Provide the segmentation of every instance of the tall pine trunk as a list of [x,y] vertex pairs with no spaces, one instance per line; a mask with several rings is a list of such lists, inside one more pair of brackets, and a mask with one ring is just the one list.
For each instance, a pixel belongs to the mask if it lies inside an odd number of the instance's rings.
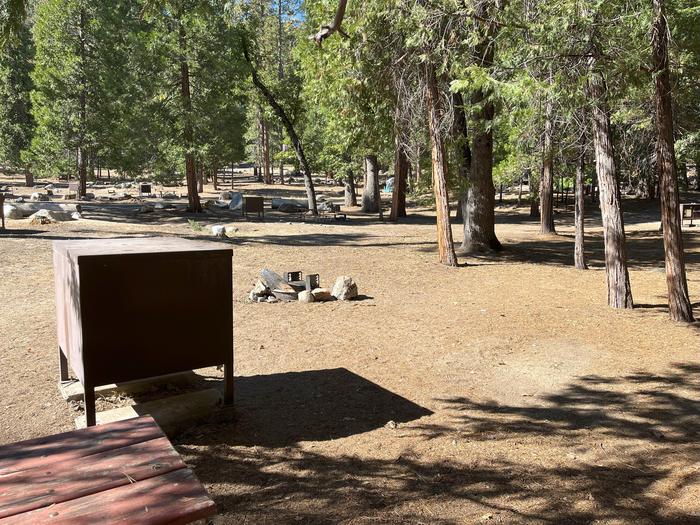
[[427,97],[428,126],[432,151],[433,188],[435,197],[436,212],[438,255],[441,263],[450,266],[457,266],[457,259],[454,249],[452,232],[449,217],[449,199],[447,185],[447,178],[448,168],[444,142],[440,127],[440,122],[442,114],[435,70],[434,65],[428,61],[425,65],[425,78],[427,90]]
[[409,162],[408,156],[404,145],[398,133],[395,139],[395,155],[394,178],[394,184],[392,194],[392,203],[389,220],[396,221],[402,217],[406,217],[406,193]]
[[670,316],[673,320],[690,322],[694,320],[688,291],[684,258],[683,239],[679,209],[679,196],[675,158],[673,130],[672,99],[668,52],[668,29],[663,0],[652,0],[654,11],[654,17],[652,29],[652,53],[655,89],[656,129],[657,133],[656,162],[659,175],[662,225],[665,257],[665,264]]
[[574,211],[575,233],[574,264],[576,269],[587,269],[585,257],[584,228],[584,219],[585,201],[584,197],[585,153],[585,143],[583,143],[581,149],[576,169],[575,188],[575,207]]
[[196,162],[196,166],[198,191],[199,193],[203,193],[204,189],[204,167],[202,162],[200,161],[201,162]]
[[197,178],[194,154],[193,150],[194,146],[194,139],[192,107],[190,84],[189,65],[187,61],[187,49],[186,32],[181,20],[178,20],[179,30],[180,72],[181,102],[183,113],[183,144],[185,151],[185,171],[188,193],[188,211],[194,213],[198,213],[202,211],[197,186]]
[[346,172],[346,177],[344,183],[344,205],[349,207],[352,206],[357,206],[357,200],[354,175],[353,170],[348,168]]
[[270,136],[269,127],[264,119],[262,121],[262,133],[263,155],[263,169],[264,173],[263,178],[265,184],[272,184],[272,167],[270,153]]
[[596,70],[596,61],[592,60],[591,72],[588,87],[592,105],[592,115],[596,169],[600,190],[600,204],[604,233],[605,257],[608,298],[608,305],[614,308],[634,308],[627,265],[627,257],[624,225],[621,207],[621,199],[614,160],[614,151],[607,99],[607,87],[602,73]]
[[86,62],[87,58],[86,51],[86,36],[85,32],[86,20],[86,13],[84,8],[81,8],[79,15],[79,27],[78,29],[80,61],[79,112],[79,138],[77,150],[77,162],[79,186],[78,197],[81,198],[86,195],[87,183],[87,154],[85,142],[86,138],[87,116],[87,81]]
[[[495,114],[494,104],[489,100],[490,94],[486,88],[480,88],[473,94],[471,102],[476,109],[472,134],[470,177],[467,195],[462,208],[464,224],[463,231],[464,235],[460,250],[466,252],[479,252],[491,250],[500,250],[502,246],[495,233],[495,190],[493,182],[493,139],[492,124]],[[487,31],[475,49],[481,67],[489,71],[493,65],[495,47],[496,25],[489,22]],[[489,19],[495,6],[493,0],[484,0],[475,14],[485,21]]]
[[365,182],[362,195],[362,211],[366,213],[375,213],[379,211],[380,207],[379,196],[377,191],[379,184],[379,169],[377,157],[376,155],[367,155],[365,158]]
[[[458,146],[458,152],[461,162],[459,176],[462,189],[455,218],[462,221],[464,229],[464,219],[468,214],[467,210],[469,194],[470,174],[472,158],[469,140],[466,111],[461,93],[456,93],[452,94],[454,120],[453,121],[453,130],[454,138]],[[466,231],[464,234],[466,238]]]
[[554,195],[553,174],[553,103],[551,95],[547,95],[547,99],[545,107],[545,118],[542,159],[543,164],[540,188],[540,233],[545,234],[554,234],[555,230],[553,214]]

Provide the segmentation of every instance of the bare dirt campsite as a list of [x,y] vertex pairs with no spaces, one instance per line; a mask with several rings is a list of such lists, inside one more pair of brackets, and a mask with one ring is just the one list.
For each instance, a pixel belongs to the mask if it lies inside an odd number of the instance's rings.
[[[409,217],[395,225],[346,207],[347,221],[302,221],[295,215],[267,212],[264,220],[244,220],[227,212],[209,212],[196,218],[178,209],[137,213],[143,202],[83,202],[82,219],[43,225],[10,219],[0,237],[1,298],[0,305],[0,389],[2,405],[1,444],[71,430],[80,405],[66,403],[58,392],[52,251],[53,240],[135,236],[170,236],[211,240],[233,247],[235,391],[234,419],[208,418],[171,438],[176,448],[211,495],[219,513],[212,523],[423,523],[430,524],[499,523],[700,524],[700,342],[697,325],[669,321],[658,204],[632,199],[624,201],[630,275],[636,309],[616,310],[607,306],[600,212],[590,211],[585,223],[589,271],[574,270],[572,211],[560,206],[554,215],[558,236],[538,235],[539,221],[530,218],[528,206],[514,207],[514,195],[496,209],[496,232],[505,249],[494,255],[459,257],[460,267],[441,266],[436,260],[435,211],[408,204]],[[318,273],[324,286],[340,275],[352,276],[360,289],[357,301],[257,304],[247,298],[262,268]],[[690,297],[700,296],[700,241],[694,228],[684,230]],[[247,195],[304,197],[303,185],[261,185],[242,175],[235,186]],[[98,410],[135,403],[128,395],[98,399]],[[220,385],[221,371],[214,368],[196,371],[201,383]],[[337,186],[320,185],[317,191],[342,204]],[[17,195],[33,191],[7,175],[0,183],[14,186]],[[226,224],[227,238],[213,238],[210,224]],[[132,330],[116,317],[110,320],[115,334]],[[116,291],[105,281],[101,291],[107,298]],[[218,194],[207,184],[202,200]]]

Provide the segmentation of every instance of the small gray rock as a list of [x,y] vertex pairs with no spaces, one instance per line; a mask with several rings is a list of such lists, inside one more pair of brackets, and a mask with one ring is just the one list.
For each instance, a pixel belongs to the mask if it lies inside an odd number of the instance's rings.
[[304,303],[312,303],[316,300],[315,299],[311,291],[305,290],[301,292],[299,292],[298,297],[299,302]]
[[224,225],[213,225],[211,226],[212,234],[216,237],[221,238],[225,238],[227,237],[226,233],[226,229]]
[[356,298],[358,295],[358,288],[352,277],[346,276],[341,276],[337,278],[332,290],[332,295],[339,300],[350,300]]
[[30,201],[38,202],[42,202],[49,201],[50,199],[48,195],[41,193],[37,192],[33,192],[30,197]]

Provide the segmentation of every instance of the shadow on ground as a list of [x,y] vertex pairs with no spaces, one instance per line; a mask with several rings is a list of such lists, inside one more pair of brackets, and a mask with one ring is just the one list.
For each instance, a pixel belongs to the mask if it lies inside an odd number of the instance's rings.
[[[589,524],[594,522],[687,524],[700,523],[700,508],[692,497],[681,510],[666,503],[698,487],[700,476],[697,466],[700,459],[700,365],[680,364],[663,376],[641,373],[620,377],[581,376],[559,392],[536,400],[539,406],[498,404],[461,397],[440,400],[439,424],[415,420],[431,413],[343,369],[238,379],[237,422],[199,427],[197,436],[182,436],[179,446],[203,483],[228,486],[214,498],[228,519],[247,517],[257,523],[362,523],[473,523],[487,513],[499,523]],[[333,439],[383,427],[387,419],[408,422],[395,429],[382,428],[388,439],[407,438],[406,452],[392,459],[362,459],[349,454],[328,455],[294,446],[295,442]],[[417,438],[455,444],[477,441],[490,448],[501,442],[510,452],[501,456],[478,456],[461,463],[453,453],[438,461],[425,461],[409,447]],[[518,455],[518,443],[552,440],[561,456]],[[374,439],[380,457],[382,434]]]

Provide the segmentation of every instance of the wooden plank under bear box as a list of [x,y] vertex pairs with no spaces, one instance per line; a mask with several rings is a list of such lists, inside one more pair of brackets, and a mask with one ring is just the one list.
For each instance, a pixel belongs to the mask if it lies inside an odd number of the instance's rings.
[[94,390],[97,386],[146,378],[211,366],[224,365],[225,385],[224,403],[233,403],[232,249],[216,243],[162,237],[150,238],[100,239],[53,242],[60,374],[60,381],[68,380],[68,363],[84,387],[87,426],[96,424]]

